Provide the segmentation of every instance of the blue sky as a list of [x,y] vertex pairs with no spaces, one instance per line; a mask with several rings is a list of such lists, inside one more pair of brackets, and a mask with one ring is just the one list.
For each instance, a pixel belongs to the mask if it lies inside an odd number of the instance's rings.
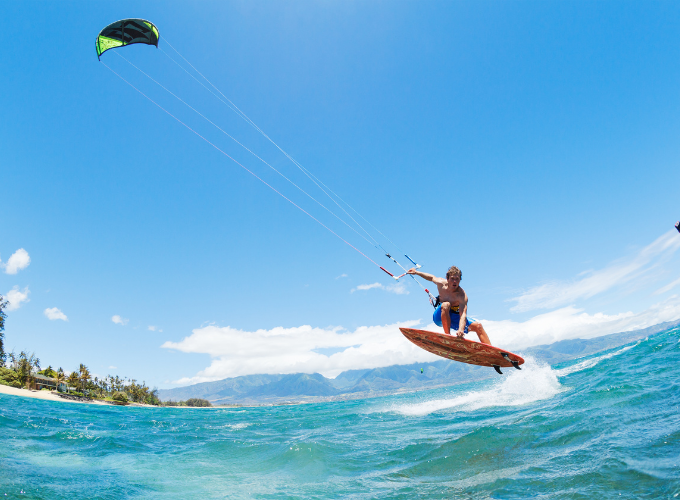
[[255,372],[321,371],[331,376],[341,369],[430,359],[401,339],[396,323],[429,325],[431,310],[424,293],[409,280],[399,286],[367,260],[153,105],[97,61],[93,41],[103,26],[125,17],[150,19],[161,31],[160,49],[136,45],[104,54],[101,61],[392,272],[399,269],[260,162],[117,56],[121,54],[199,110],[319,200],[328,203],[291,162],[174,65],[166,39],[281,146],[432,273],[442,275],[452,263],[462,268],[472,316],[484,319],[492,341],[512,349],[547,340],[607,333],[679,318],[680,261],[672,225],[679,218],[680,154],[680,6],[672,2],[353,2],[349,1],[245,2],[120,2],[106,4],[5,2],[0,63],[0,147],[2,219],[0,292],[16,298],[7,323],[6,347],[35,351],[44,363],[70,370],[85,362],[94,373],[127,375],[160,387]]

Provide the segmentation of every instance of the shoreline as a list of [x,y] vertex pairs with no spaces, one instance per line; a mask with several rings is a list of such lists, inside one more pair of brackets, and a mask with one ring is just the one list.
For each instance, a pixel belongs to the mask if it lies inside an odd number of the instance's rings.
[[20,388],[16,388],[0,384],[0,394],[18,396],[51,401],[74,403],[95,404],[107,406],[113,406],[106,402],[94,400],[92,401],[77,401],[63,398],[59,396],[52,391],[36,390],[32,390]]
[[130,406],[156,408],[156,406],[137,403],[128,403],[128,405],[118,405],[110,402],[93,399],[89,401],[74,400],[61,397],[55,391],[39,390],[33,390],[21,388],[16,388],[0,384],[0,394],[24,397],[43,400],[81,404],[91,404],[103,406]]
[[16,388],[9,386],[0,384],[0,395],[6,395],[24,397],[49,401],[82,404],[89,404],[102,406],[123,407],[156,408],[171,409],[171,408],[186,409],[217,409],[240,408],[244,406],[238,405],[232,405],[205,407],[175,406],[157,406],[131,402],[126,405],[120,405],[109,402],[94,399],[89,401],[82,401],[63,398],[54,391],[40,390],[33,390],[21,388]]

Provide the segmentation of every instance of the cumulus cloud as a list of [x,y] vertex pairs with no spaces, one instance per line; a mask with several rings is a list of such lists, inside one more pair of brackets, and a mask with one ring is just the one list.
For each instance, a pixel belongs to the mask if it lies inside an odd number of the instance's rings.
[[30,257],[28,253],[25,249],[21,248],[14,252],[10,257],[6,263],[0,262],[0,267],[4,268],[6,274],[10,274],[13,275],[18,273],[18,271],[25,269],[30,263]]
[[[360,327],[351,332],[338,328],[328,329],[305,326],[293,328],[278,328],[251,332],[212,325],[193,330],[192,334],[177,342],[165,342],[161,347],[188,353],[208,354],[212,359],[209,366],[192,377],[186,377],[174,382],[181,385],[186,385],[244,375],[261,374],[319,373],[331,378],[346,370],[373,368],[440,360],[442,359],[417,347],[400,334],[398,327],[415,327],[433,331],[443,331],[432,323],[423,327],[418,320],[388,325]],[[594,337],[645,328],[661,323],[680,319],[680,296],[674,296],[639,313],[627,312],[609,315],[602,313],[589,314],[580,309],[570,306],[536,316],[524,322],[481,320],[494,345],[520,353],[522,348],[569,339]],[[467,338],[477,340],[472,332]]]
[[580,309],[570,306],[536,316],[524,322],[481,320],[493,344],[511,350],[515,350],[535,345],[548,344],[561,340],[580,338],[592,338],[604,335],[646,328],[661,323],[680,319],[680,296],[675,295],[639,313],[627,312],[610,315],[602,313],[589,314]]
[[375,283],[359,285],[349,291],[353,293],[357,291],[361,291],[373,289],[378,289],[386,291],[390,293],[399,294],[409,294],[409,292],[404,284],[400,282],[394,283],[386,286],[378,282]]
[[349,276],[345,273],[344,273],[340,275],[335,278],[336,280],[341,278],[345,278]]
[[[196,376],[182,379],[176,382],[183,385],[243,375],[267,373],[320,373],[327,377],[335,377],[344,370],[383,367],[398,364],[433,361],[439,358],[415,346],[402,335],[398,327],[414,327],[420,322],[413,321],[388,325],[360,327],[351,332],[338,328],[314,328],[308,325],[292,328],[279,327],[269,330],[245,331],[212,325],[193,330],[191,335],[178,342],[165,342],[162,347],[188,353],[207,353],[213,358],[210,366],[200,372]],[[339,351],[329,355],[317,352],[325,352]]]
[[653,271],[680,248],[680,238],[678,238],[677,231],[673,230],[666,233],[639,252],[633,258],[616,261],[604,269],[583,273],[581,278],[567,282],[553,282],[534,287],[516,297],[508,300],[517,304],[510,309],[514,312],[524,312],[533,310],[555,308],[571,304],[580,299],[587,299],[620,285],[639,279]]
[[52,307],[54,308],[48,308],[44,310],[44,315],[50,320],[59,320],[68,321],[68,319],[66,315],[59,309],[56,307]]
[[117,369],[117,366],[114,366],[112,365],[107,368],[109,369]]
[[163,332],[163,330],[155,326],[150,325],[149,327],[148,325],[148,330],[150,331],[159,332]]
[[127,324],[129,320],[121,317],[120,315],[113,315],[111,319],[113,323],[118,324],[123,326]]
[[21,291],[18,286],[14,286],[12,290],[11,290],[5,294],[5,298],[8,302],[7,311],[12,311],[20,308],[23,303],[30,301],[29,297],[30,291],[28,287],[26,287]]

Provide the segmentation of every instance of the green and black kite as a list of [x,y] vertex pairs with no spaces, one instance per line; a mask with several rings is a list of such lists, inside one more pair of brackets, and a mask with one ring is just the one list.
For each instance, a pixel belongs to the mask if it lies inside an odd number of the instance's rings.
[[97,37],[96,42],[96,49],[98,58],[107,50],[133,44],[141,43],[158,47],[159,37],[159,31],[153,23],[142,19],[123,19],[115,22],[109,25],[102,30]]

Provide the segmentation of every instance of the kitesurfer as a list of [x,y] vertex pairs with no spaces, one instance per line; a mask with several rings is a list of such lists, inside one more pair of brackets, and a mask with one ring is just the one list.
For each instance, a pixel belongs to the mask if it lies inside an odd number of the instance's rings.
[[457,330],[456,335],[461,338],[470,330],[478,335],[480,342],[491,345],[489,338],[481,323],[467,316],[468,297],[465,292],[459,285],[462,278],[462,271],[455,266],[451,266],[446,274],[446,279],[437,277],[433,275],[419,271],[415,268],[408,270],[408,274],[416,275],[435,284],[438,289],[437,305],[432,319],[438,326],[443,327],[445,333],[451,335],[450,329],[453,325]]

